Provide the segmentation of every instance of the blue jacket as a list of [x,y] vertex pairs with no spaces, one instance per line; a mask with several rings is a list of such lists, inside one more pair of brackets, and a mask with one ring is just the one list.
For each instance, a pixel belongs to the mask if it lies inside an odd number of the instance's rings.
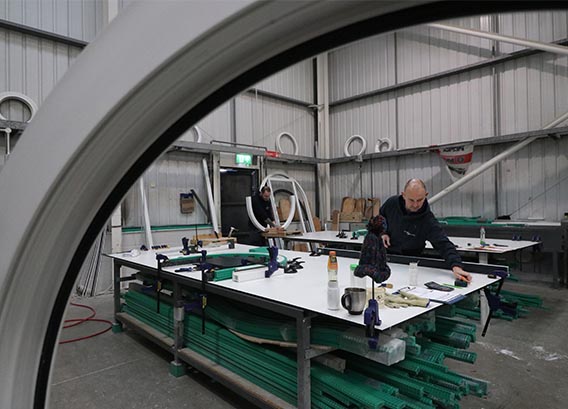
[[386,219],[387,227],[386,233],[390,236],[390,240],[391,246],[386,250],[390,253],[411,256],[420,256],[425,247],[425,241],[428,240],[434,248],[452,267],[456,266],[463,267],[461,258],[457,252],[454,244],[450,241],[433,214],[426,199],[421,209],[413,213],[407,212],[404,203],[404,198],[400,195],[391,197],[380,207],[380,214]]

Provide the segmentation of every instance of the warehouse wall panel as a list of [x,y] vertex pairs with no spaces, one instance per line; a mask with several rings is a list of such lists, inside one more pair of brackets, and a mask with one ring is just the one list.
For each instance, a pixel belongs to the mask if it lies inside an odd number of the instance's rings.
[[557,117],[568,111],[568,69],[568,56],[558,56],[546,53],[508,62],[499,66],[500,90],[501,133],[505,134],[540,129]]
[[488,68],[453,76],[407,88],[399,92],[398,105],[398,124],[399,140],[397,145],[399,149],[454,142],[467,141],[493,135],[493,107],[491,70]]
[[50,1],[8,0],[0,3],[0,18],[9,21],[38,29],[89,42],[100,32],[106,23],[103,16],[104,0],[54,0]]
[[[218,141],[231,142],[231,113],[230,115],[231,105],[230,101],[223,104],[197,123],[202,133],[202,143],[209,143],[214,140]],[[180,140],[193,142],[196,141],[196,134],[190,129],[180,137]]]
[[[286,103],[263,97],[259,95],[241,94],[236,101],[236,113],[237,133],[236,138],[239,143],[243,143],[266,147],[271,150],[276,150],[276,141],[279,134],[283,132],[288,132],[292,134],[298,143],[298,154],[304,156],[314,156],[314,120],[313,113],[309,110]],[[284,153],[293,154],[293,145],[289,138],[281,138],[281,145]]]
[[[40,105],[51,91],[80,52],[79,48],[74,47],[3,29],[0,29],[0,53],[7,58],[0,59],[0,92],[12,91],[25,94]],[[23,121],[29,119],[29,111],[21,103],[14,101],[7,101],[0,106],[0,110],[5,117],[17,121]]]
[[371,169],[371,162],[367,161],[361,163],[353,161],[351,162],[345,162],[333,165],[330,172],[330,187],[331,209],[340,210],[343,197],[349,196],[355,198],[368,198],[373,197],[371,186],[372,186]]
[[254,86],[254,88],[306,102],[310,103],[315,100],[313,89],[314,89],[313,60],[308,59],[287,68],[264,80]]
[[[144,181],[151,225],[153,226],[199,224],[206,222],[207,216],[196,203],[193,214],[180,214],[179,193],[188,193],[192,188],[196,191],[203,203],[207,204],[207,194],[201,160],[203,156],[195,154],[175,152],[165,154],[153,164],[144,174]],[[124,226],[129,227],[143,226],[143,210],[139,190],[138,181],[130,190],[124,199],[122,207]]]
[[395,57],[394,34],[390,33],[365,39],[341,48],[329,52],[329,88],[330,101],[335,101],[373,90],[396,84],[395,69]]
[[[397,32],[397,74],[398,82],[403,82],[467,65],[486,59],[491,57],[491,41],[477,37],[469,36],[424,26],[419,26]],[[476,17],[447,20],[440,22],[444,24],[487,31],[489,30],[489,19],[486,15]]]
[[[378,138],[389,138],[393,143],[393,149],[397,149],[396,138],[396,103],[393,92],[385,95],[358,101],[340,106],[330,111],[330,153],[331,157],[343,157],[345,143],[350,136],[355,135],[360,135],[367,141],[367,147],[365,153],[373,153]],[[360,141],[356,140],[349,145],[349,152],[353,154],[357,153],[361,150],[362,146]]]
[[561,220],[568,209],[568,163],[565,152],[568,152],[568,139],[564,137],[558,140],[548,138],[536,141],[519,151],[502,162],[499,197],[500,209],[500,214],[512,214],[512,218],[519,219],[552,220]]

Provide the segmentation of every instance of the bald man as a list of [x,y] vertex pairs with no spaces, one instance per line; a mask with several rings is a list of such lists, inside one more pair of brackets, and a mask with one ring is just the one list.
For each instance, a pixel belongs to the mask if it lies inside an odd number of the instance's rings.
[[380,236],[388,253],[410,256],[420,256],[425,248],[425,241],[428,240],[434,248],[450,265],[455,278],[467,282],[471,282],[471,275],[463,270],[463,266],[461,258],[457,252],[454,244],[449,240],[431,211],[426,198],[428,194],[426,187],[423,181],[419,179],[411,179],[406,183],[402,195],[390,197],[380,208],[380,214],[386,219],[387,230]]

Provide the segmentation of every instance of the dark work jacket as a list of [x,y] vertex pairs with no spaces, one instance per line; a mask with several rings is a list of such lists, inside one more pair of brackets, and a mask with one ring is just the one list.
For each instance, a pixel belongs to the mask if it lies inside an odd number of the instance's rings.
[[412,213],[407,211],[405,207],[402,195],[390,197],[380,208],[380,214],[386,219],[387,225],[386,233],[390,236],[390,240],[391,246],[386,250],[390,253],[411,256],[420,256],[424,249],[426,240],[430,241],[435,250],[449,263],[451,267],[458,266],[463,267],[461,258],[457,252],[454,244],[450,241],[431,211],[427,199],[419,211]]
[[266,219],[270,219],[272,222],[274,219],[272,208],[271,201],[265,201],[260,194],[257,194],[251,198],[252,204],[253,212],[258,222],[263,226],[267,225]]

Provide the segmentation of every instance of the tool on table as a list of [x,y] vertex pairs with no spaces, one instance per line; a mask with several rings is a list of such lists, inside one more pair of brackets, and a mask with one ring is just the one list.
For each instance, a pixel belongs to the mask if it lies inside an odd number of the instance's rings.
[[183,267],[181,268],[175,269],[174,272],[190,272],[194,271],[194,268],[192,267]]
[[339,230],[341,231],[336,235],[336,237],[341,238],[347,238],[347,236],[343,230]]
[[240,230],[236,228],[232,226],[231,225],[230,230],[228,234],[228,237],[231,238],[233,233],[238,231]]
[[277,259],[278,255],[278,248],[274,246],[268,248],[269,256],[270,258],[267,264],[268,269],[267,269],[265,273],[265,277],[268,278],[276,271],[277,271],[279,267]]
[[299,257],[297,257],[287,262],[286,266],[283,273],[288,274],[297,273],[297,270],[302,269],[304,267],[300,264],[306,263]]
[[453,291],[453,288],[446,286],[440,284],[432,281],[424,284],[427,288],[440,291],[448,292]]
[[186,237],[184,237],[180,240],[182,240],[182,249],[180,252],[184,255],[189,255],[190,253],[189,243],[189,239]]
[[157,311],[158,315],[160,312],[160,296],[162,288],[161,276],[162,268],[162,263],[165,261],[169,260],[168,257],[162,254],[156,254],[156,258],[158,266],[157,275],[156,289],[157,301]]
[[366,327],[366,336],[369,338],[368,343],[370,349],[375,350],[377,349],[379,332],[375,327],[375,325],[380,325],[381,321],[379,317],[379,308],[377,300],[375,298],[375,285],[373,282],[372,289],[372,296],[369,300],[368,306],[364,312],[364,323]]
[[454,286],[463,288],[468,286],[468,282],[460,279],[456,279],[454,282]]

